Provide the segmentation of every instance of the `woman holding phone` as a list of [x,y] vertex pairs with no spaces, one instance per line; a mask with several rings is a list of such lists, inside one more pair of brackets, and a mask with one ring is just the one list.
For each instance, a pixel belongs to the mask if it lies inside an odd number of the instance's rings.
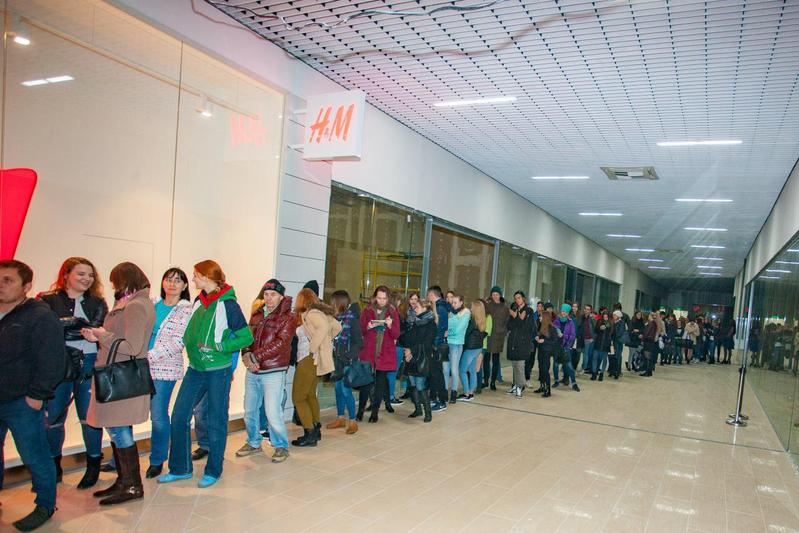
[[[360,324],[364,339],[364,345],[358,359],[370,363],[375,373],[375,380],[372,390],[372,397],[370,423],[376,423],[378,419],[378,410],[385,393],[388,387],[387,378],[388,373],[397,369],[396,342],[400,334],[400,320],[397,310],[389,303],[390,291],[387,287],[381,285],[375,289],[371,303],[365,308],[360,318]],[[362,419],[364,410],[368,395],[362,393],[359,398],[358,420]]]

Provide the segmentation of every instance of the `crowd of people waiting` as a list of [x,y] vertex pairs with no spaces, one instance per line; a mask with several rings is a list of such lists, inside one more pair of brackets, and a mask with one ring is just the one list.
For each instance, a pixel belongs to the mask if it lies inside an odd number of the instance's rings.
[[[581,369],[593,382],[620,378],[625,370],[652,377],[656,364],[730,363],[736,324],[694,318],[687,320],[662,311],[627,315],[618,302],[610,309],[567,301],[556,310],[550,302],[531,303],[522,291],[515,291],[509,306],[500,287],[492,287],[488,298],[466,302],[462,295],[432,285],[424,294],[399,295],[380,285],[363,309],[343,290],[332,291],[329,303],[319,300],[319,284],[310,281],[292,300],[279,280],[266,281],[246,318],[220,265],[210,259],[194,265],[192,280],[199,293],[191,300],[187,273],[170,267],[161,278],[159,297],[151,300],[149,279],[135,263],[120,263],[109,274],[115,303],[109,311],[97,270],[89,260],[75,256],[63,262],[50,291],[28,299],[34,272],[25,264],[14,260],[0,261],[0,441],[11,431],[24,464],[30,469],[36,506],[33,512],[13,525],[25,532],[43,525],[54,512],[68,412],[74,402],[86,451],[86,470],[76,488],[87,489],[97,484],[101,470],[117,471],[113,485],[93,493],[104,506],[143,498],[139,453],[131,426],[152,420],[151,445],[146,476],[164,484],[193,477],[193,462],[208,457],[198,487],[210,487],[221,477],[227,440],[230,385],[238,362],[246,368],[244,407],[247,438],[237,457],[262,453],[265,438],[274,450],[270,460],[277,464],[289,458],[289,437],[284,417],[289,369],[295,367],[290,393],[302,435],[290,445],[313,448],[323,437],[317,389],[321,377],[334,381],[337,416],[325,428],[355,434],[367,411],[369,424],[378,422],[381,405],[390,413],[406,400],[414,405],[409,417],[427,422],[459,401],[468,403],[485,390],[495,391],[503,381],[500,354],[505,351],[513,375],[507,393],[519,399],[532,386],[532,372],[538,362],[536,393],[547,399],[558,386],[579,393],[576,372]],[[93,372],[109,364],[115,354],[147,361],[152,382],[152,394],[102,403],[94,393]],[[113,462],[101,466],[103,428],[111,438]],[[191,419],[194,418],[199,447],[191,452]],[[181,382],[171,414],[168,409],[177,381]],[[184,349],[189,363],[184,372]],[[405,390],[395,396],[398,384]]]

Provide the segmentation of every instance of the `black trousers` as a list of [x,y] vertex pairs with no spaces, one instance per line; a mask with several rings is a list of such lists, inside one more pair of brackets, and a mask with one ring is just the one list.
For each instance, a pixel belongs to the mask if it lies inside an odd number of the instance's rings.
[[580,352],[577,348],[573,348],[570,350],[570,354],[572,366],[576,373],[580,360],[581,353]]
[[539,366],[538,381],[547,388],[549,388],[551,383],[550,368],[551,354],[539,349],[537,353],[538,362]]
[[482,368],[484,386],[488,386],[490,381],[491,384],[495,384],[500,367],[500,353],[493,353],[485,355],[483,362],[483,370]]
[[433,358],[431,361],[430,375],[428,381],[428,387],[430,391],[430,397],[431,401],[438,401],[445,404],[448,400],[447,391],[444,376],[442,363],[439,358]]
[[525,361],[525,380],[530,382],[532,372],[534,365],[536,355],[536,351],[535,347],[531,352],[529,357]]

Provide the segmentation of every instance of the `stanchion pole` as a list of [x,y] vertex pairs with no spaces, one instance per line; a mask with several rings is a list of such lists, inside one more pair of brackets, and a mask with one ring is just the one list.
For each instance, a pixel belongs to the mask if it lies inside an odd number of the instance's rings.
[[729,414],[729,418],[726,420],[726,424],[738,427],[744,427],[747,425],[746,421],[749,417],[741,413],[745,384],[745,380],[747,368],[747,351],[749,338],[751,330],[752,313],[754,292],[754,280],[750,284],[750,292],[747,313],[746,329],[742,354],[742,361],[739,370],[739,381],[735,412]]

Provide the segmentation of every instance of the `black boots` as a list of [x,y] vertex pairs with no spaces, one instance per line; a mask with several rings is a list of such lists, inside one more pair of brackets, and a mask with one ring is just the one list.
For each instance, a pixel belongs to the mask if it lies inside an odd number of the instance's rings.
[[412,393],[411,397],[413,402],[415,406],[415,410],[407,418],[415,418],[421,416],[423,413],[420,399],[420,395],[415,389],[411,391]]
[[38,504],[33,511],[23,518],[13,523],[15,528],[20,531],[32,531],[39,528],[50,519],[54,512]]
[[112,451],[114,463],[116,465],[115,470],[117,473],[117,478],[113,484],[109,487],[105,489],[93,492],[93,497],[97,497],[100,498],[111,495],[113,493],[118,489],[120,482],[120,476],[121,476],[119,467],[120,461],[118,453],[116,446],[112,442]]
[[450,398],[449,403],[451,404],[455,404],[457,401],[457,392],[456,390],[452,390],[450,393]]
[[304,433],[303,436],[291,442],[292,446],[305,447],[315,447],[318,441],[315,429],[307,429],[303,428]]
[[549,384],[545,385],[545,389],[543,392],[542,397],[545,398],[551,397],[551,389]]
[[542,393],[546,391],[546,386],[545,388],[544,382],[539,382],[539,388],[533,391],[535,393]]
[[83,490],[92,487],[96,484],[99,478],[100,468],[102,456],[94,457],[86,456],[86,470],[84,475],[78,484],[76,489]]
[[56,471],[56,483],[61,483],[63,476],[63,471],[61,463],[62,459],[61,455],[53,457],[53,460]]
[[142,499],[144,494],[141,476],[138,450],[135,442],[133,446],[117,449],[117,469],[119,473],[118,481],[115,484],[116,489],[108,496],[99,502],[100,506],[114,505],[137,499]]
[[431,403],[430,404],[429,391],[424,389],[420,394],[420,401],[422,405],[424,413],[424,422],[431,422],[432,418]]
[[314,431],[317,441],[321,441],[322,440],[321,429],[322,425],[321,422],[315,422],[314,425]]

